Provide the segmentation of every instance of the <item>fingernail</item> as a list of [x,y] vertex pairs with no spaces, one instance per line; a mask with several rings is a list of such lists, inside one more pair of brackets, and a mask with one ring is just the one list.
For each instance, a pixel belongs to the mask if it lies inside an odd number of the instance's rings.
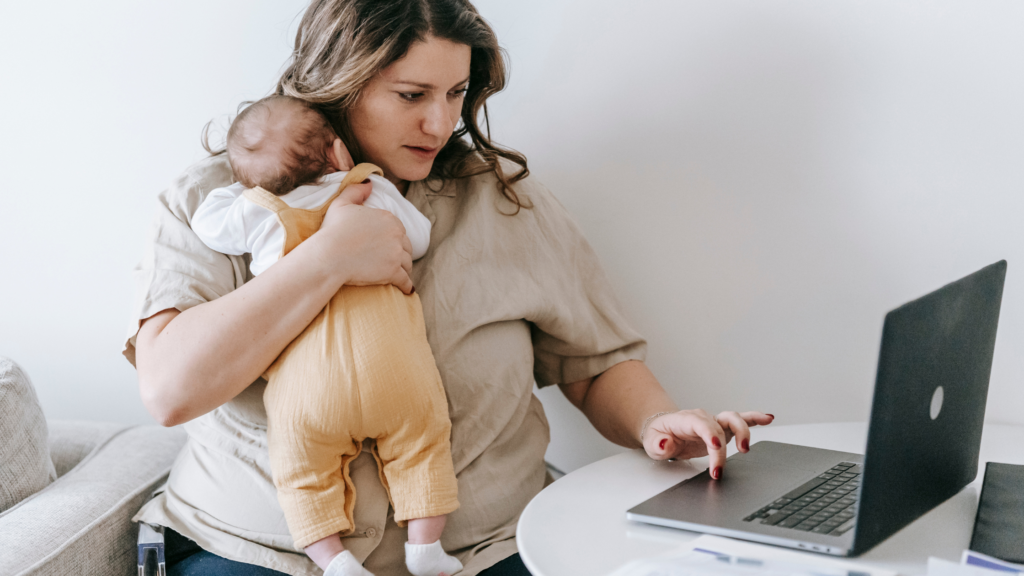
[[776,417],[772,414],[765,414],[768,416],[772,418],[773,419]]
[[749,440],[745,439],[741,441],[741,446],[744,451],[749,450]]
[[712,437],[712,444],[714,448],[719,449],[721,448],[721,444],[720,440],[716,437]]
[[715,467],[712,475],[714,479],[720,479],[722,474],[722,468],[720,467]]
[[663,438],[660,442],[659,445],[659,449],[664,450],[667,443],[667,438]]

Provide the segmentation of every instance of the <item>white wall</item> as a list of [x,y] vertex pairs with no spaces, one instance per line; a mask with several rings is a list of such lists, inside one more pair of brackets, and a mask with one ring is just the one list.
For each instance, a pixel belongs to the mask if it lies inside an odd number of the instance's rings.
[[[867,419],[882,317],[887,310],[1002,257],[1010,262],[989,400],[989,420],[1024,424],[1024,358],[1024,297],[1016,268],[1024,264],[1024,106],[1024,5],[1014,0],[907,1],[681,0],[477,0],[511,57],[512,83],[489,107],[495,138],[527,154],[533,174],[547,184],[577,218],[603,260],[627,311],[650,341],[649,364],[680,405],[774,412],[780,424]],[[33,376],[48,416],[149,422],[137,395],[134,372],[119,354],[131,308],[131,268],[138,259],[154,196],[181,168],[203,155],[197,137],[203,123],[269,91],[287,54],[302,1],[143,3],[111,0],[87,5],[65,1],[0,5],[0,106],[0,153],[6,185],[0,206],[0,353],[19,360]],[[540,391],[553,425],[552,461],[569,470],[617,449],[598,437],[556,391]]]
[[0,353],[17,360],[32,376],[47,416],[152,423],[139,400],[135,371],[120,354],[130,320],[133,292],[131,270],[142,254],[140,242],[147,231],[156,194],[186,166],[205,155],[199,145],[200,130],[208,120],[228,114],[243,100],[268,93],[291,45],[293,22],[305,1],[220,1],[138,2],[130,0],[87,2],[57,0],[50,2],[0,2],[0,162],[4,173],[0,222]]

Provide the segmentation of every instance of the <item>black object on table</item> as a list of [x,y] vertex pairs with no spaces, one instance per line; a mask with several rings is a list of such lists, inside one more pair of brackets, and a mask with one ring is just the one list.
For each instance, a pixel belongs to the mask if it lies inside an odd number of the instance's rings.
[[971,543],[969,549],[1009,562],[1024,563],[1024,465],[1018,465],[987,462]]

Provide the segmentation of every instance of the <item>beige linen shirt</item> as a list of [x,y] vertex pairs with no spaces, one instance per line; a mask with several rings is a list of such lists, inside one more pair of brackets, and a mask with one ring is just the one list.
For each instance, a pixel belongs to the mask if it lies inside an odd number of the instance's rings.
[[[544,455],[549,438],[548,423],[532,386],[574,382],[594,376],[622,361],[645,358],[646,344],[625,320],[596,256],[572,219],[549,191],[531,177],[516,184],[518,196],[534,206],[509,217],[515,206],[500,194],[492,173],[442,183],[437,180],[411,183],[406,198],[432,222],[430,248],[414,265],[412,277],[423,306],[428,339],[445,387],[452,426],[452,448],[461,507],[449,516],[441,543],[465,564],[464,576],[471,576],[516,552],[515,531],[520,512],[545,483]],[[183,425],[189,436],[164,488],[140,510],[135,519],[171,527],[217,555],[297,575],[318,576],[322,572],[292,543],[272,482],[266,438],[266,415],[262,399],[266,382],[260,379],[228,403]],[[189,220],[209,192],[232,182],[231,168],[223,155],[196,163],[159,196],[156,218],[141,263],[136,267],[137,304],[124,354],[133,364],[139,320],[171,307],[182,311],[227,294],[250,279],[246,257],[224,255],[208,249],[190,229]],[[377,576],[407,575],[404,564],[405,530],[396,526],[372,457],[366,451],[352,463],[351,473],[357,488],[354,534],[344,544]]]

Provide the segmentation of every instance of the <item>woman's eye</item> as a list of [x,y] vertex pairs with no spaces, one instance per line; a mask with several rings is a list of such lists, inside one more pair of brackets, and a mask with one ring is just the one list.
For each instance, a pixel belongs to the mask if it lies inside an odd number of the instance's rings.
[[418,99],[423,96],[423,93],[399,93],[399,95],[403,100],[410,101],[414,101]]
[[451,95],[456,98],[460,98],[465,96],[468,90],[468,87],[460,89],[459,89],[452,92]]

